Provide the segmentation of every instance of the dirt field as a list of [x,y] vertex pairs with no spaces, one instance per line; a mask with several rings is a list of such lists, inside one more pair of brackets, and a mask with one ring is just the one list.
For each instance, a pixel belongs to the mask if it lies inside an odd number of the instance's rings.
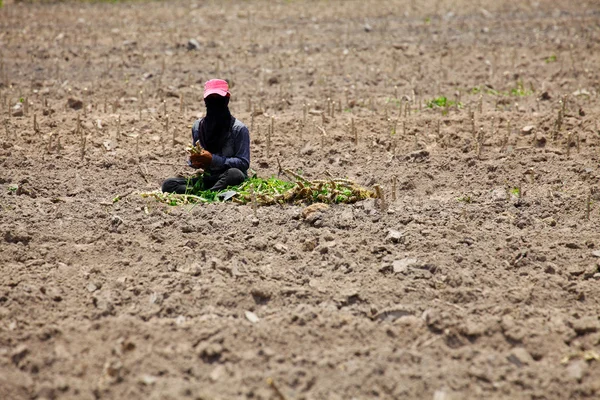
[[[596,399],[600,397],[600,127],[600,4],[596,1],[530,0],[316,1],[174,1],[115,4],[6,4],[0,11],[0,399],[365,399],[370,398],[453,399]],[[303,215],[304,205],[258,207],[256,219],[250,206],[227,204],[170,207],[138,194],[158,189],[163,178],[193,172],[184,165],[192,122],[203,113],[202,90],[205,79],[227,78],[232,86],[232,113],[252,129],[252,167],[262,178],[278,174],[278,163],[309,178],[346,177],[370,188],[379,183],[385,190],[385,202],[370,200]],[[273,116],[274,131],[268,151],[266,133]]]

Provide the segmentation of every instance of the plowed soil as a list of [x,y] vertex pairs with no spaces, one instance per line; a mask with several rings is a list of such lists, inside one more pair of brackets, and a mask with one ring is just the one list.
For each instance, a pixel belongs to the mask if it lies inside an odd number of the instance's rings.
[[[4,3],[0,16],[0,399],[365,399],[370,398],[453,399],[596,399],[600,397],[600,170],[600,104],[600,4],[595,1],[449,1],[182,1],[107,3]],[[159,188],[163,178],[193,172],[185,164],[192,122],[203,114],[202,85],[209,78],[229,79],[232,89],[231,112],[252,130],[252,169],[263,178],[278,174],[278,163],[311,179],[346,177],[366,187],[381,185],[386,199],[331,206],[312,212],[300,204],[258,207],[228,203],[173,207],[139,195]]]

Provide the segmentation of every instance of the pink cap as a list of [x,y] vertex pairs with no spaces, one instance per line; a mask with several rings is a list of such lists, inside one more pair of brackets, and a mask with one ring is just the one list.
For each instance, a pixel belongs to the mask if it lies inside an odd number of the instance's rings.
[[204,98],[205,98],[212,94],[217,94],[224,97],[226,96],[229,97],[230,95],[228,83],[224,80],[218,79],[213,79],[206,82],[204,92]]

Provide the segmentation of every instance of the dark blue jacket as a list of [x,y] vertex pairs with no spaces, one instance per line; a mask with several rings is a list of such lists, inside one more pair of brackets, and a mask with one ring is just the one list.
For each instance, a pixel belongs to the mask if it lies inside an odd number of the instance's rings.
[[[250,163],[250,141],[248,128],[238,119],[234,119],[234,123],[232,125],[227,139],[222,149],[218,152],[212,153],[212,162],[210,166],[206,171],[213,175],[218,175],[230,168],[237,168],[247,175],[247,171]],[[202,134],[201,124],[203,123],[203,117],[195,122],[192,128],[192,139],[194,144],[199,141],[202,147],[206,147],[204,138]]]

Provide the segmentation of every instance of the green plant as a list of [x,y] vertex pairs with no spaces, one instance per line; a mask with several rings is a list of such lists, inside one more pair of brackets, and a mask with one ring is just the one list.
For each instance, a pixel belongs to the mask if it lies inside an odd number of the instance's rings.
[[510,191],[511,194],[517,197],[519,197],[521,189],[517,187],[513,187],[515,188],[511,188]]
[[202,186],[202,180],[198,180],[193,186],[189,186],[187,194],[175,194],[158,192],[142,193],[143,198],[153,197],[157,200],[172,206],[190,204],[220,202],[224,201],[218,195],[231,191],[237,192],[232,200],[237,203],[246,204],[254,202],[259,205],[279,204],[288,202],[299,203],[313,203],[317,202],[330,203],[351,203],[368,198],[376,197],[375,193],[359,186],[355,183],[346,179],[332,179],[310,181],[288,170],[284,170],[285,174],[294,177],[296,182],[286,181],[273,177],[266,179],[260,178],[255,175],[239,185],[230,187],[220,191],[205,190]]
[[460,108],[462,107],[462,103],[450,100],[443,96],[442,96],[435,98],[427,102],[427,106],[428,108],[441,107],[449,107],[456,106]]
[[517,96],[521,97],[528,96],[532,94],[533,94],[533,90],[525,89],[523,82],[521,80],[517,82],[517,86],[509,91],[512,96]]
[[460,202],[466,203],[469,204],[473,202],[471,195],[466,194],[456,199]]
[[557,56],[554,54],[550,56],[545,59],[545,62],[548,63],[556,62],[557,60]]
[[487,88],[483,89],[479,87],[473,87],[470,91],[471,94],[477,94],[484,93],[488,95],[492,95],[495,96],[501,94],[501,93],[493,89],[485,87]]

